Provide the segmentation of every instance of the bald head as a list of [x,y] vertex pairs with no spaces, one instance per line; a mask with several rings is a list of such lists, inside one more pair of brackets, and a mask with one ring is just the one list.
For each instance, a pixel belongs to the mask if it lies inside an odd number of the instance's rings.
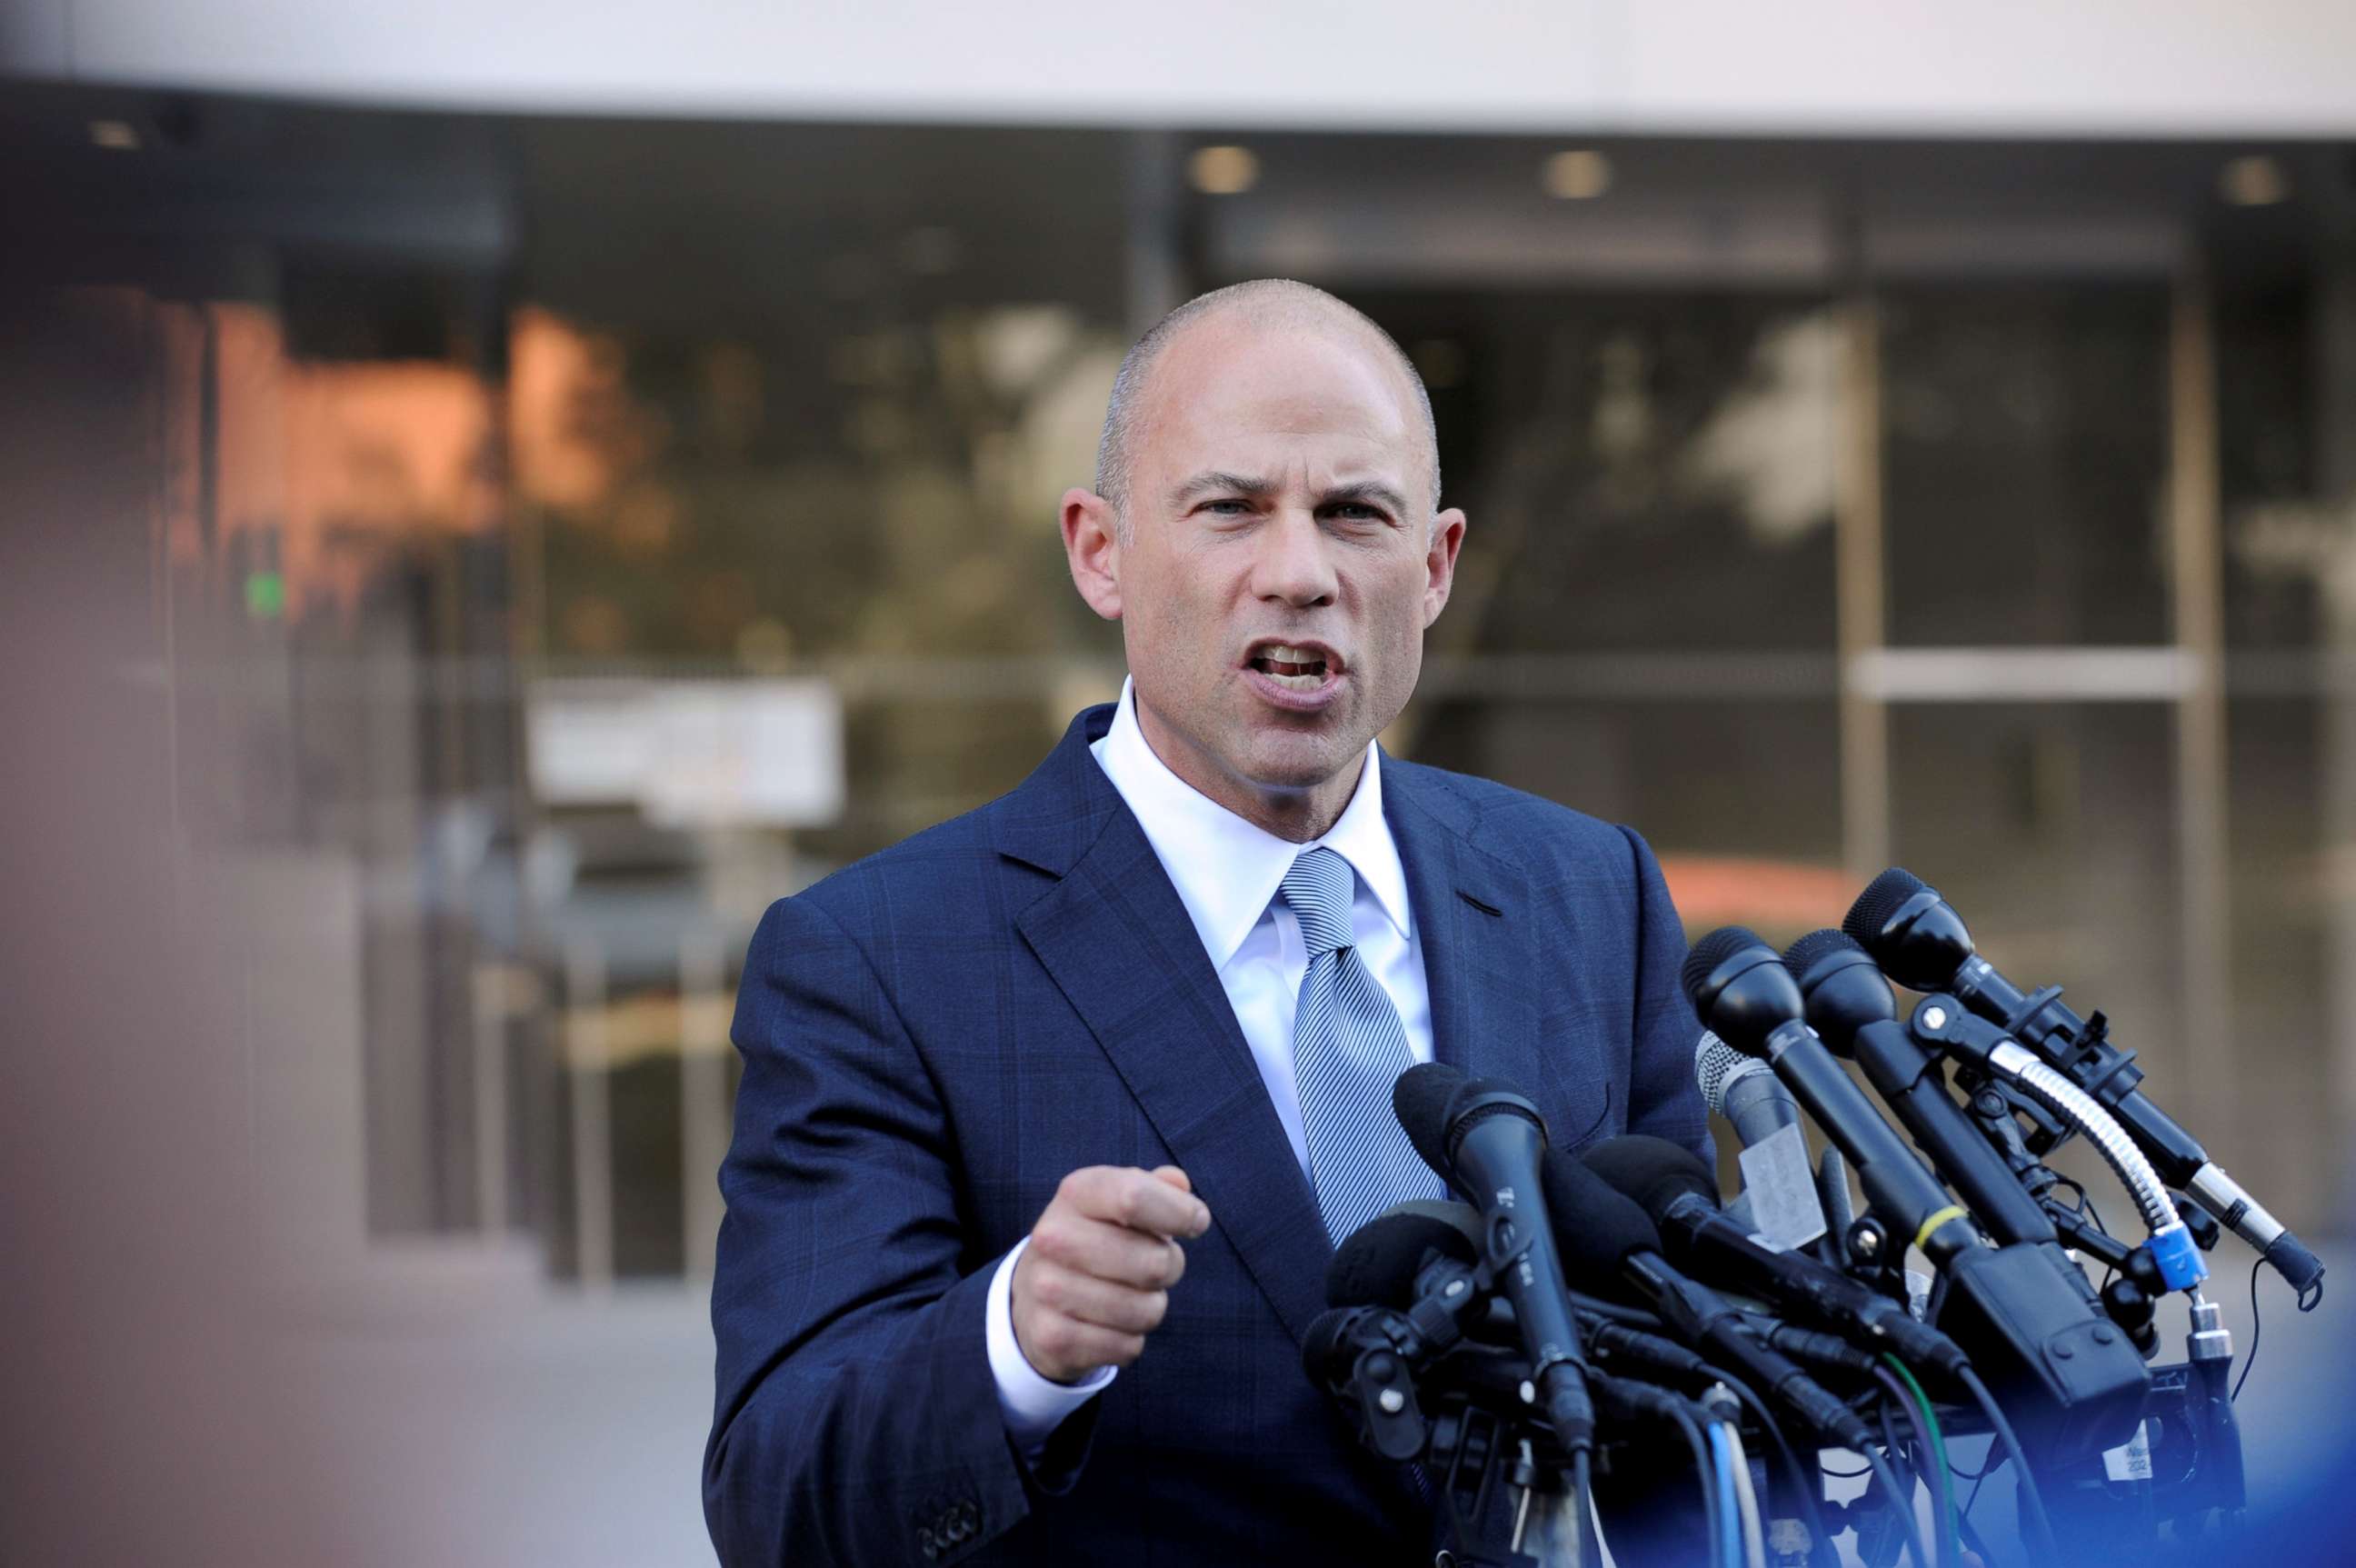
[[1312,331],[1370,349],[1406,384],[1421,436],[1430,484],[1422,518],[1426,524],[1439,505],[1440,476],[1436,430],[1427,389],[1409,359],[1383,329],[1354,306],[1312,285],[1285,278],[1247,281],[1202,295],[1177,307],[1144,334],[1123,359],[1109,398],[1098,456],[1095,492],[1111,504],[1117,532],[1126,537],[1133,458],[1141,434],[1154,417],[1154,371],[1170,349],[1192,329],[1215,321],[1265,330]]
[[1437,510],[1438,470],[1430,408],[1419,378],[1388,336],[1339,300],[1295,282],[1241,284],[1194,300],[1157,325],[1127,356],[1107,411],[1097,489],[1066,489],[1058,519],[1073,581],[1091,610],[1121,625],[1139,729],[1157,757],[1198,794],[1280,837],[1302,843],[1329,830],[1358,787],[1370,743],[1406,706],[1421,668],[1424,633],[1446,607],[1467,521],[1459,509]]

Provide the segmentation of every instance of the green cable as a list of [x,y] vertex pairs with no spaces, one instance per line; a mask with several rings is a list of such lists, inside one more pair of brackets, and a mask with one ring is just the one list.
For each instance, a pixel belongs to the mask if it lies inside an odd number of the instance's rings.
[[1925,1438],[1930,1445],[1938,1482],[1934,1494],[1942,1503],[1940,1527],[1942,1563],[1961,1563],[1959,1538],[1952,1493],[1951,1470],[1942,1432],[1930,1400],[1914,1375],[1896,1355],[1883,1351],[1881,1359],[1890,1364],[1910,1391],[1919,1408]]

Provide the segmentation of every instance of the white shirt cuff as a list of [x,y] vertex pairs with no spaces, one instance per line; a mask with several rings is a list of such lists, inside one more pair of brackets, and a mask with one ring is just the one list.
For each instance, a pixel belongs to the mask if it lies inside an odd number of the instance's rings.
[[1110,1365],[1098,1369],[1078,1383],[1067,1385],[1046,1379],[1031,1365],[1019,1346],[1012,1325],[1011,1295],[1013,1270],[1029,1240],[1027,1237],[1006,1254],[998,1266],[988,1291],[985,1312],[986,1344],[1000,1405],[1008,1433],[1027,1456],[1034,1457],[1059,1423],[1113,1381],[1119,1369]]

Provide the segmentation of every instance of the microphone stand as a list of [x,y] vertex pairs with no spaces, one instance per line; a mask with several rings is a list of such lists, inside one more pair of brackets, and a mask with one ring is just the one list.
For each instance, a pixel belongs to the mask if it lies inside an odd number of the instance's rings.
[[[1439,1412],[1432,1419],[1424,1464],[1433,1476],[1448,1522],[1451,1543],[1439,1560],[1458,1568],[1569,1568],[1581,1561],[1574,1492],[1559,1484],[1568,1466],[1530,1404],[1518,1396],[1526,1382],[1527,1363],[1513,1352],[1467,1345],[1430,1369],[1446,1386],[1430,1395]],[[1512,1531],[1503,1548],[1478,1546],[1480,1523],[1490,1509],[1501,1483],[1512,1491]]]
[[[1536,1399],[1527,1361],[1513,1350],[1465,1340],[1462,1316],[1487,1313],[1492,1295],[1485,1262],[1480,1270],[1435,1270],[1408,1310],[1362,1306],[1330,1314],[1323,1380],[1330,1392],[1355,1416],[1365,1444],[1384,1458],[1423,1464],[1438,1492],[1451,1541],[1440,1560],[1458,1568],[1587,1568],[1569,1457],[1561,1452]],[[1514,1531],[1503,1552],[1476,1543],[1501,1480],[1514,1491]]]
[[[1498,1333],[1512,1333],[1511,1307],[1475,1268],[1431,1267],[1419,1282],[1415,1304],[1404,1310],[1375,1306],[1333,1309],[1312,1332],[1319,1380],[1353,1416],[1367,1448],[1385,1458],[1421,1463],[1447,1527],[1448,1544],[1437,1561],[1447,1568],[1577,1568],[1602,1561],[1570,1466],[1531,1383],[1531,1364],[1516,1345],[1495,1343]],[[1619,1318],[1659,1323],[1635,1309],[1614,1307],[1609,1318],[1580,1313],[1588,1332],[1633,1374],[1596,1378],[1614,1430],[1604,1444],[1620,1465],[1622,1454],[1644,1452],[1642,1437],[1665,1404],[1689,1402],[1645,1390],[1652,1378],[1725,1380],[1725,1375],[1680,1346]],[[1510,1521],[1503,1543],[1484,1536],[1483,1526],[1502,1510]],[[1646,1474],[1652,1465],[1636,1459],[1632,1475]]]

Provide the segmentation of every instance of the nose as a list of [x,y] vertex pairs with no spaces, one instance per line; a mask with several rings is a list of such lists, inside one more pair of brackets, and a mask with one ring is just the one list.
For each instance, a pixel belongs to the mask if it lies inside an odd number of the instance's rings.
[[1254,562],[1252,590],[1263,600],[1278,600],[1298,609],[1332,604],[1339,585],[1329,553],[1330,542],[1311,511],[1287,506],[1257,535],[1259,547]]

